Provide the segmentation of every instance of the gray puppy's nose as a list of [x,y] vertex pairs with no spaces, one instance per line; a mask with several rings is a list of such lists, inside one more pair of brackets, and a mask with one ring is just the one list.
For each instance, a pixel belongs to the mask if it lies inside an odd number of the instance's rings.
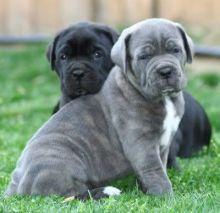
[[161,77],[165,79],[171,78],[170,77],[174,69],[170,66],[164,66],[166,67],[162,67],[158,69],[158,72]]
[[84,72],[83,70],[79,69],[73,71],[73,76],[79,79],[83,78],[85,73]]

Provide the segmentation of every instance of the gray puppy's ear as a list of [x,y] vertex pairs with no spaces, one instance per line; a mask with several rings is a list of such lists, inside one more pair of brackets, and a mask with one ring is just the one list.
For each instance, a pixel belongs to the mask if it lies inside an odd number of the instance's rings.
[[55,68],[55,64],[56,56],[55,54],[56,44],[58,40],[59,36],[59,35],[60,34],[56,35],[53,41],[48,45],[46,53],[46,56],[49,62],[50,62],[51,68],[53,71]]
[[118,40],[113,47],[111,51],[111,58],[114,63],[122,69],[125,74],[128,67],[128,54],[127,50],[128,44],[131,34],[132,33],[126,33],[128,32],[124,31],[123,32],[119,38]]
[[194,45],[192,40],[186,33],[184,29],[181,25],[177,23],[176,26],[178,29],[180,33],[183,40],[184,46],[186,53],[187,58],[186,61],[188,63],[192,63],[193,58],[194,54]]

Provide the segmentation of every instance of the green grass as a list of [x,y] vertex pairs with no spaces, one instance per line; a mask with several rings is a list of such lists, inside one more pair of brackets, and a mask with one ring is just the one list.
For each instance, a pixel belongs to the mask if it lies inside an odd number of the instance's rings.
[[182,170],[181,172],[170,170],[169,175],[173,185],[174,191],[174,197],[155,197],[144,195],[138,188],[134,176],[128,177],[122,180],[115,181],[112,185],[116,186],[123,190],[122,196],[96,201],[90,200],[86,202],[75,201],[68,203],[62,203],[63,197],[14,197],[3,199],[2,195],[9,181],[11,172],[14,168],[17,160],[27,141],[38,128],[50,117],[52,109],[58,99],[59,93],[59,84],[55,73],[50,71],[49,65],[45,58],[45,47],[42,45],[39,46],[32,46],[0,49],[0,157],[1,161],[0,166],[0,212],[105,212],[219,212],[220,206],[220,75],[214,74],[207,74],[200,76],[194,76],[189,79],[188,89],[201,103],[206,109],[213,125],[214,132],[211,146],[209,150],[205,149],[195,157],[190,159],[178,159]]

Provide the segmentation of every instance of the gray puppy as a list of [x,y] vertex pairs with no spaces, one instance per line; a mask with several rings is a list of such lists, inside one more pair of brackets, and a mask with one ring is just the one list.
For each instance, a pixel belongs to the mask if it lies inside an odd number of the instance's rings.
[[94,199],[120,193],[119,189],[108,187],[96,188],[103,186],[106,182],[122,176],[130,172],[134,172],[140,181],[143,191],[155,195],[161,195],[172,192],[172,186],[166,172],[166,164],[170,141],[175,133],[184,111],[184,102],[181,90],[187,84],[184,69],[185,62],[192,62],[192,50],[190,44],[190,40],[184,31],[178,24],[162,19],[149,19],[124,30],[121,36],[112,49],[112,59],[117,66],[110,73],[101,91],[95,95],[84,96],[71,102],[66,105],[46,122],[31,139],[24,150],[13,173],[11,182],[5,195],[22,194],[38,194],[42,195],[57,194],[65,196],[74,196],[81,199],[85,199],[91,195]]

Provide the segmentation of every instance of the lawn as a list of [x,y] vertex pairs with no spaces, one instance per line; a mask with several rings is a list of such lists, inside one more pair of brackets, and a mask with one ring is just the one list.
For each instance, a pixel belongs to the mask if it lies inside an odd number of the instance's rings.
[[10,174],[14,168],[17,160],[27,141],[33,134],[51,115],[52,109],[59,97],[59,84],[55,72],[51,71],[45,57],[45,49],[46,45],[25,46],[20,46],[15,48],[9,47],[0,48],[0,157],[1,161],[0,166],[0,212],[105,212],[219,212],[220,206],[220,66],[217,74],[210,73],[197,76],[189,76],[189,83],[187,88],[201,103],[207,111],[213,125],[213,136],[210,149],[205,149],[196,156],[190,159],[178,159],[181,167],[181,172],[169,170],[169,176],[173,185],[174,193],[174,197],[154,197],[143,194],[138,188],[134,176],[130,176],[122,180],[115,181],[111,184],[123,190],[122,196],[96,201],[91,200],[84,202],[78,201],[74,201],[67,203],[63,203],[63,198],[54,196],[50,197],[14,197],[3,199],[2,195],[10,179]]

